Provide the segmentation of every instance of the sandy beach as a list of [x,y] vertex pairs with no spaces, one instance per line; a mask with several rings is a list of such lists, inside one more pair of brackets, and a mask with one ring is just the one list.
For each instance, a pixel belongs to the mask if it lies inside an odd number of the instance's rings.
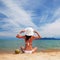
[[60,60],[60,51],[41,51],[36,53],[30,54],[25,54],[19,53],[21,54],[8,53],[0,53],[0,60]]

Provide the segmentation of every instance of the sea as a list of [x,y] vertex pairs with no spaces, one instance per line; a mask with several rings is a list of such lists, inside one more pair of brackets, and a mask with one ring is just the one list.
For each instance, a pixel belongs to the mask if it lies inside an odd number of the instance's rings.
[[[2,51],[5,52],[9,52],[17,50],[15,49],[20,49],[21,46],[25,46],[25,43],[23,39],[12,39],[8,38],[10,39],[0,39],[0,52]],[[60,40],[43,40],[39,39],[41,40],[33,40],[32,46],[34,47],[38,47],[38,51],[42,50],[55,49],[60,49]]]

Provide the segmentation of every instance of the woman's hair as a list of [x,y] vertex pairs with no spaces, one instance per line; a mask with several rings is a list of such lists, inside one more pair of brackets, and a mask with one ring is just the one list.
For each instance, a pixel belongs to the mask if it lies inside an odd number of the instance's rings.
[[28,40],[30,40],[28,39],[32,37],[30,36],[25,35],[27,41]]

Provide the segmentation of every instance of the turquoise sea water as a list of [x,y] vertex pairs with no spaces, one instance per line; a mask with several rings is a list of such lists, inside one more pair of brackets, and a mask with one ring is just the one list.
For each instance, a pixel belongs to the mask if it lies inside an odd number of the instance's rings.
[[[19,46],[24,46],[25,44],[24,45],[24,40],[20,39],[14,39],[16,40],[10,39],[12,40],[8,39],[7,40],[5,39],[0,39],[0,51],[14,51],[15,49],[19,49],[21,47]],[[34,46],[38,47],[38,50],[42,50],[53,49],[60,49],[60,40],[34,40],[33,43],[33,47],[36,47]]]

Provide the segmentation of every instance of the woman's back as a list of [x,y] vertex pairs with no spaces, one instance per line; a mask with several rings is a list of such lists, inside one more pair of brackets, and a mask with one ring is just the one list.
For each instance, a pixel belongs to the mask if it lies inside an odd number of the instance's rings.
[[32,42],[34,39],[34,37],[32,36],[25,36],[25,49],[28,50],[32,50]]

